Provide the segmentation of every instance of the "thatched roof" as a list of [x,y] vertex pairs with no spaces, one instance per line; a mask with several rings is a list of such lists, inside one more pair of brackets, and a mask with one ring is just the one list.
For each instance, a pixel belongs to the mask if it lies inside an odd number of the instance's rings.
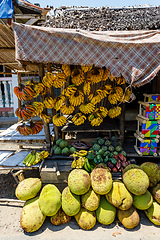
[[129,7],[119,8],[99,7],[95,8],[91,7],[62,7],[54,9],[47,13],[48,19],[44,25],[45,26],[57,28],[70,28],[87,30],[92,31],[99,31],[97,30],[106,31],[111,30],[115,31],[120,30],[151,30],[160,29],[160,6],[156,7],[152,6],[141,6],[137,7]]

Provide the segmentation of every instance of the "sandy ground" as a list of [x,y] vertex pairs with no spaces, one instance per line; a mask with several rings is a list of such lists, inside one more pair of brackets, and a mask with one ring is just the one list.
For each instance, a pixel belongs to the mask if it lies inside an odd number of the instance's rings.
[[79,239],[87,240],[90,238],[98,240],[108,239],[131,240],[150,240],[148,239],[159,240],[160,226],[156,226],[151,223],[145,216],[143,212],[140,212],[140,216],[141,220],[139,225],[133,229],[130,230],[125,228],[115,220],[111,225],[107,226],[97,223],[93,229],[87,231],[80,229],[74,218],[68,223],[59,226],[55,226],[50,223],[50,219],[48,216],[41,228],[37,231],[33,233],[27,233],[22,230],[20,226],[20,217],[22,206],[4,205],[0,205],[0,239],[3,240],[24,240],[28,239],[41,240],[41,239],[46,240],[52,239],[61,240],[81,240]]

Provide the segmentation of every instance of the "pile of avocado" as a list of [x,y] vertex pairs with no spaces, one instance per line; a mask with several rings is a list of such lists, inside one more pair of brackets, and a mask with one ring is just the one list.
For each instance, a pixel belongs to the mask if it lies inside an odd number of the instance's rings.
[[99,137],[91,142],[92,147],[90,148],[87,156],[86,157],[91,160],[92,160],[97,164],[102,163],[108,166],[109,162],[113,168],[117,163],[118,156],[122,156],[126,157],[126,153],[123,149],[120,141],[119,141],[117,136],[112,136],[110,139],[106,137],[103,138]]
[[53,147],[53,152],[55,155],[59,155],[68,156],[72,154],[76,151],[76,148],[72,147],[72,145],[70,145],[67,141],[62,139],[58,139]]

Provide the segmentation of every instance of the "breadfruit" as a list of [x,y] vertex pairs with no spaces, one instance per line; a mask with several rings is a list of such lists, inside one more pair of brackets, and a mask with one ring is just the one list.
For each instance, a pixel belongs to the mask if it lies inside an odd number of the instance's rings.
[[112,223],[115,219],[116,213],[116,208],[108,202],[106,198],[104,197],[106,196],[101,196],[100,203],[98,209],[96,211],[96,215],[98,222],[102,223],[100,224],[108,225]]
[[87,230],[91,229],[95,226],[96,222],[96,215],[94,211],[89,211],[86,209],[82,207],[81,208],[78,214],[75,215],[75,218],[78,224],[82,229]]
[[61,207],[56,214],[50,218],[50,220],[52,224],[58,226],[56,225],[60,225],[66,223],[67,223],[71,220],[71,216],[68,216],[62,209]]
[[75,169],[71,171],[68,176],[68,185],[70,189],[71,192],[77,195],[81,195],[86,193],[89,189],[90,188],[91,180],[89,175],[88,172],[82,169]]
[[133,206],[137,208],[137,209],[144,210],[148,209],[152,204],[153,202],[153,198],[150,192],[147,190],[145,193],[139,196],[135,195],[133,195]]
[[68,186],[67,187],[63,189],[62,194],[62,208],[65,213],[69,216],[73,216],[77,214],[79,212],[81,205],[80,200],[80,196],[75,194],[71,192]]
[[94,211],[98,208],[100,201],[100,195],[94,192],[94,191],[91,187],[88,192],[81,196],[82,207],[83,207],[90,211]]
[[29,199],[34,198],[40,190],[42,185],[42,183],[40,179],[38,178],[27,178],[28,179],[24,179],[22,182],[21,181],[18,185],[15,191],[15,193],[16,197],[20,200],[25,201]]
[[118,208],[122,210],[126,210],[130,208],[132,206],[133,200],[131,193],[129,192],[123,183],[119,180],[113,180],[113,185],[111,190],[105,196],[109,203]]
[[123,174],[129,170],[132,169],[136,169],[134,168],[138,169],[141,169],[140,166],[139,166],[135,164],[130,164],[123,169]]
[[56,214],[60,208],[62,204],[61,195],[61,194],[57,187],[53,184],[46,184],[42,189],[41,194],[40,192],[39,202],[39,206],[42,212],[45,216],[52,216]]
[[149,186],[151,187],[155,186],[160,180],[160,168],[156,163],[150,162],[146,162],[144,163],[140,166],[143,171],[147,174],[149,178],[149,183],[150,181]]
[[149,220],[156,225],[160,225],[160,205],[155,201],[154,200],[151,206],[151,207],[146,210],[145,209],[145,213]]
[[138,225],[140,220],[139,215],[137,212],[136,208],[133,206],[131,206],[131,208],[127,210],[125,210],[117,209],[117,216],[119,220],[123,225],[126,228],[131,229],[137,226]]
[[68,146],[68,142],[66,140],[62,140],[59,145],[60,148],[64,148]]
[[91,175],[91,185],[94,191],[98,194],[102,195],[106,194],[111,190],[112,186],[112,176],[109,170],[105,168],[97,167],[98,168],[94,168],[93,171],[92,170],[90,177]]
[[150,188],[150,191],[154,199],[160,204],[160,183],[157,184],[157,185],[152,188]]
[[128,190],[132,193],[136,195],[140,195],[144,194],[149,186],[149,179],[147,175],[143,170],[134,168],[136,169],[131,169],[124,173],[123,176],[123,182]]
[[43,224],[43,223],[45,220],[46,216],[44,216],[39,207],[38,200],[39,202],[39,197],[36,197],[29,200],[27,200],[22,209],[20,220],[20,223],[23,230],[27,232],[34,232],[38,230]]

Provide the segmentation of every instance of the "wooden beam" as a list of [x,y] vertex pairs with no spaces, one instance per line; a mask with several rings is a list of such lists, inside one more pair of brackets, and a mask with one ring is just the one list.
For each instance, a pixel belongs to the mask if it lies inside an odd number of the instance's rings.
[[[47,123],[43,120],[41,121],[43,121],[45,136],[46,143],[50,145],[51,143],[50,131],[49,124]],[[44,66],[41,62],[39,65],[38,63],[39,73],[39,77],[41,83],[44,75]],[[47,114],[47,108],[44,108],[44,114]],[[41,96],[41,101],[43,102],[44,100],[44,96]]]
[[[58,127],[54,124],[53,123],[54,133],[54,141],[58,140],[59,136]],[[52,86],[50,89],[50,94],[53,99],[54,99],[54,90]],[[52,72],[51,67],[51,63],[48,63],[47,66],[47,70],[48,72]],[[55,114],[56,116],[56,111],[53,107],[52,109],[52,118]]]
[[122,145],[124,143],[124,139],[125,127],[125,103],[123,103],[121,104],[122,112],[120,116],[120,134]]

